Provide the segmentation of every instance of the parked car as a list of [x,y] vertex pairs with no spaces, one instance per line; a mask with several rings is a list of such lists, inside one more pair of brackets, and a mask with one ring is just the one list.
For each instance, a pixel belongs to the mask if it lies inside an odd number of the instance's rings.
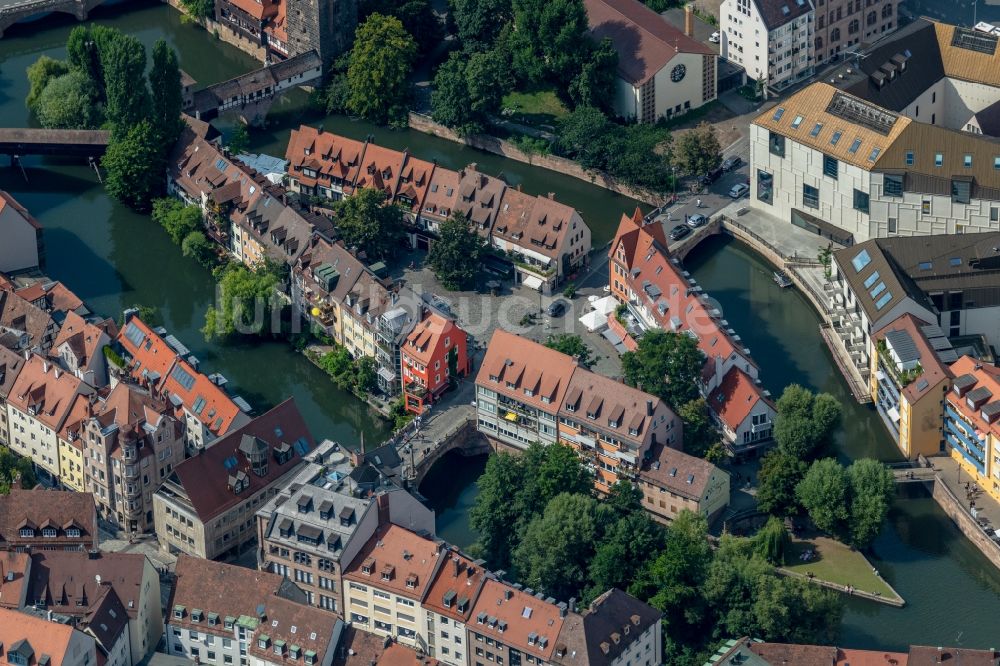
[[566,309],[566,305],[565,301],[559,300],[551,302],[547,309],[548,315],[552,317],[557,317],[561,316],[565,313]]
[[671,231],[669,235],[671,240],[678,240],[682,239],[691,233],[691,228],[685,225],[676,225]]
[[687,224],[690,228],[695,229],[708,223],[708,219],[703,215],[699,214],[695,214],[688,217]]
[[709,39],[710,42],[715,43],[719,43],[721,37],[720,33],[718,31],[714,32],[713,32]]
[[739,167],[742,163],[741,157],[737,156],[733,156],[728,158],[723,162],[721,166],[723,170],[727,172],[735,169]]
[[731,188],[728,195],[734,199],[739,199],[746,195],[749,191],[749,186],[745,183],[738,183]]
[[712,184],[722,176],[724,172],[721,166],[712,170],[699,178],[699,184],[705,187]]

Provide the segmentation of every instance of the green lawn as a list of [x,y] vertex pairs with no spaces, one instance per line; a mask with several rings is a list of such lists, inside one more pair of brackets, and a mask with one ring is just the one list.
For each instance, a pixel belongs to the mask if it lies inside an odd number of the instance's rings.
[[[879,577],[873,573],[872,566],[862,554],[837,541],[822,536],[810,539],[792,542],[786,554],[785,569],[805,576],[811,571],[817,578],[841,585],[852,585],[855,589],[872,593],[878,592],[882,596],[888,598],[897,598],[889,586]],[[799,559],[800,554],[811,548],[819,555],[806,563]]]
[[506,117],[518,122],[534,126],[545,126],[554,127],[557,120],[567,115],[569,111],[552,89],[527,92],[511,92],[504,96],[502,103],[502,109],[513,109],[514,113]]

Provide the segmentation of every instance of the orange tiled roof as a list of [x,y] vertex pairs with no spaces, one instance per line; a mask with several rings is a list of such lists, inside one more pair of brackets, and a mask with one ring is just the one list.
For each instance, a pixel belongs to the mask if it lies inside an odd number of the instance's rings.
[[911,404],[917,401],[920,397],[936,388],[940,382],[951,377],[948,366],[940,360],[936,352],[931,346],[921,328],[928,324],[908,313],[906,313],[871,335],[875,342],[885,339],[886,334],[895,331],[905,331],[913,342],[919,354],[919,361],[922,371],[919,378],[927,380],[927,384],[917,381],[912,381],[902,389]]
[[260,2],[256,0],[227,0],[228,2],[255,18],[262,21],[277,14],[278,10],[278,3],[268,1]]
[[[518,400],[550,413],[555,413],[564,399],[577,364],[571,357],[532,341],[496,328],[490,341],[475,382],[507,395],[515,391]],[[526,395],[525,390],[531,391],[531,395]],[[549,401],[543,403],[543,397]]]
[[37,659],[42,655],[48,655],[51,664],[63,664],[71,643],[76,637],[83,644],[89,644],[92,653],[94,649],[93,638],[86,637],[71,626],[49,621],[35,616],[8,609],[0,609],[0,640],[8,656],[17,643],[23,640],[27,642],[34,654],[34,660],[28,663],[37,663]]
[[[486,569],[475,564],[467,557],[456,551],[449,551],[444,554],[446,558],[428,588],[422,604],[426,608],[461,622],[467,622],[472,615],[474,605],[486,579]],[[445,599],[449,599],[449,606],[445,605]],[[463,608],[462,599],[466,602]]]
[[70,311],[66,315],[61,328],[52,346],[54,352],[58,351],[59,347],[67,342],[79,361],[80,365],[85,366],[89,364],[96,354],[101,353],[101,343],[103,336],[108,335],[108,341],[117,335],[117,328],[112,320],[107,320],[101,327],[87,322],[75,312]]
[[401,350],[403,354],[426,366],[432,361],[436,349],[443,344],[444,338],[448,334],[465,335],[464,331],[457,326],[452,320],[448,319],[437,313],[432,311],[421,322],[417,324],[408,336]]

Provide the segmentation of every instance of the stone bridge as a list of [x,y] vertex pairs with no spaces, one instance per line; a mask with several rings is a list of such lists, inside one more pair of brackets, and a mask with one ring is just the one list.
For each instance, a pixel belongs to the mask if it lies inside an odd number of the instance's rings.
[[474,409],[467,405],[457,405],[449,410],[450,414],[438,414],[435,418],[447,418],[447,429],[438,428],[436,433],[429,437],[416,433],[399,446],[399,452],[403,462],[402,477],[411,489],[415,490],[419,488],[429,470],[448,453],[455,451],[464,456],[478,455],[491,452],[492,448],[484,436],[477,430]]
[[2,37],[5,30],[15,23],[36,15],[58,12],[74,15],[80,21],[86,20],[91,10],[101,4],[105,0],[0,0],[0,37]]

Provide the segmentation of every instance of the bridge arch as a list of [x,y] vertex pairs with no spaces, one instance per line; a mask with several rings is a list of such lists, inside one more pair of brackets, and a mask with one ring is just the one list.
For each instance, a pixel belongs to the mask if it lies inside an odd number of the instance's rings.
[[30,17],[46,14],[59,13],[69,14],[82,21],[87,19],[90,10],[103,2],[103,0],[28,0],[24,2],[19,2],[0,8],[0,36],[11,26]]

